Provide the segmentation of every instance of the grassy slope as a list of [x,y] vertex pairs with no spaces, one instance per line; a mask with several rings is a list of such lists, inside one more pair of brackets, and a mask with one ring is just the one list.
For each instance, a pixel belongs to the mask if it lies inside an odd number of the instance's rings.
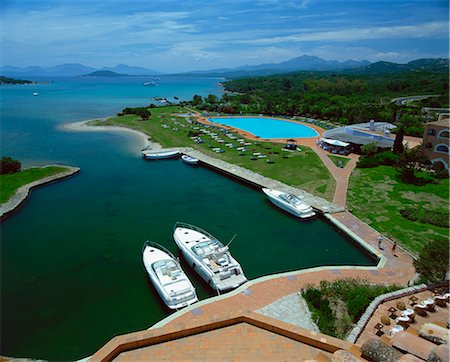
[[448,238],[449,232],[448,228],[441,227],[408,220],[402,217],[398,211],[403,208],[410,207],[416,208],[420,206],[430,210],[443,209],[449,209],[449,180],[441,180],[439,184],[429,184],[422,186],[409,185],[399,182],[396,177],[396,171],[392,167],[380,166],[375,168],[355,169],[351,175],[347,198],[348,206],[354,214],[384,234],[390,236],[413,253],[418,253],[422,247],[427,241],[440,236]]
[[[187,146],[192,147],[212,156],[254,171],[266,176],[300,188],[315,195],[331,200],[333,196],[335,187],[335,181],[317,156],[311,149],[302,146],[302,152],[291,152],[281,151],[282,144],[274,144],[267,142],[253,142],[245,156],[240,156],[236,149],[230,149],[222,144],[217,143],[208,136],[202,136],[206,143],[200,144],[195,143],[187,136],[187,132],[193,128],[181,118],[177,119],[172,114],[177,112],[188,113],[185,109],[179,107],[151,108],[152,115],[149,121],[141,121],[138,116],[130,115],[111,118],[105,121],[97,121],[93,124],[104,125],[121,125],[140,130],[149,135],[155,141],[166,147],[176,147]],[[272,154],[268,156],[274,163],[267,163],[264,159],[250,160],[250,155],[255,152],[265,153],[274,152],[279,152],[279,154]],[[220,147],[226,152],[222,153],[215,153],[210,149],[215,147]],[[187,126],[185,127],[174,124],[174,120]],[[167,124],[170,128],[162,128],[161,124]],[[172,130],[175,126],[179,131]],[[227,137],[221,137],[228,141]],[[289,158],[282,157],[287,155]]]
[[60,173],[67,170],[67,169],[63,167],[53,166],[49,166],[44,168],[32,168],[18,172],[19,173],[0,175],[0,205],[7,201],[14,195],[18,188],[22,186],[44,178],[50,176]]

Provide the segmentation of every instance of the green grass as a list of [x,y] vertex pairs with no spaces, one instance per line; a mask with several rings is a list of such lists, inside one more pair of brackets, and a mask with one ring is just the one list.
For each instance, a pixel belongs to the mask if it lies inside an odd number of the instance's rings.
[[0,204],[2,204],[9,200],[21,186],[25,185],[30,183],[44,178],[50,176],[63,172],[68,169],[64,167],[52,166],[42,168],[32,168],[15,173],[11,174],[6,174],[0,175]]
[[[300,188],[310,193],[332,201],[335,187],[335,181],[319,158],[310,148],[302,146],[302,151],[288,152],[282,150],[282,144],[267,142],[260,142],[248,141],[253,144],[247,147],[246,155],[240,155],[236,148],[231,149],[218,143],[208,136],[202,136],[205,142],[201,144],[197,144],[188,137],[188,131],[193,130],[193,126],[187,123],[184,118],[176,118],[173,113],[188,113],[185,108],[174,106],[172,107],[163,107],[150,109],[152,116],[147,122],[134,115],[129,115],[118,117],[113,117],[105,121],[94,121],[90,124],[99,125],[120,125],[139,130],[149,135],[149,139],[157,142],[164,147],[178,147],[189,146],[209,155],[248,169],[270,178],[275,179],[292,186]],[[267,158],[253,160],[249,158],[256,152],[267,154]],[[226,152],[218,153],[211,150],[218,146]],[[237,142],[223,137],[226,141],[239,146]],[[166,124],[170,128],[163,128],[161,124]],[[180,126],[174,122],[178,122],[187,127]],[[178,132],[172,129],[178,127]],[[266,162],[268,158],[272,163]],[[238,134],[238,138],[244,138]],[[220,131],[216,132],[221,135]]]
[[438,184],[428,184],[419,186],[401,183],[396,177],[396,172],[393,167],[385,166],[379,166],[374,168],[355,169],[350,178],[347,199],[348,206],[354,214],[380,232],[393,238],[412,253],[417,254],[426,242],[437,237],[449,238],[449,229],[406,219],[400,213],[400,209],[409,208],[422,208],[431,212],[435,210],[448,210],[449,204],[449,180],[440,180]]
[[333,281],[321,281],[319,286],[307,285],[302,291],[302,295],[305,299],[312,314],[312,318],[317,324],[321,332],[342,339],[344,339],[365,311],[374,298],[380,295],[400,289],[398,285],[376,285],[366,280],[358,279],[346,278]]
[[341,161],[344,168],[347,165],[350,160],[350,158],[343,157],[332,155],[327,155],[333,162],[337,167],[339,167],[338,164],[339,161]]

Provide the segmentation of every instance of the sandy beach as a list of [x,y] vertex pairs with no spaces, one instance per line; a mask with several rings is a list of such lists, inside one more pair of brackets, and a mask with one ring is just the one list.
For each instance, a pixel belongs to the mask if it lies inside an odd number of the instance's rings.
[[94,131],[109,132],[111,131],[116,132],[125,132],[130,133],[138,137],[141,144],[141,148],[151,147],[153,149],[160,149],[163,147],[161,145],[155,142],[150,141],[148,135],[142,132],[128,128],[124,127],[116,126],[97,126],[89,125],[89,122],[96,120],[105,120],[110,117],[106,117],[104,118],[99,118],[69,123],[62,125],[62,129],[69,131],[84,132],[90,132]]

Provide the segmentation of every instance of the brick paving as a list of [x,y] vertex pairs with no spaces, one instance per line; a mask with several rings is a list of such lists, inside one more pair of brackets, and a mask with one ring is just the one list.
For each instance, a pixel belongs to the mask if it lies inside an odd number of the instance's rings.
[[281,355],[283,361],[298,361],[300,355],[302,360],[315,359],[320,352],[327,357],[331,354],[277,334],[245,323],[235,325],[222,328],[205,333],[178,339],[165,343],[138,349],[122,353],[114,360],[119,361],[148,361],[150,355],[152,361],[166,360],[173,361],[249,361],[280,360]]

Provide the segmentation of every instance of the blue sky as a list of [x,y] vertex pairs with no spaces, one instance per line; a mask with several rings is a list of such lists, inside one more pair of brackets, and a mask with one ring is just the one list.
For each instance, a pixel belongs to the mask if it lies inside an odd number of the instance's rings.
[[375,61],[382,60],[404,63],[417,58],[436,57],[448,57],[449,19],[449,2],[429,0],[354,0],[350,1],[328,0],[233,0],[226,1],[170,0],[0,0],[1,32],[1,65],[27,66],[31,65],[50,66],[65,63],[80,63],[92,67],[114,66],[120,63],[141,66],[164,72],[174,72],[231,67],[248,64],[277,63],[302,55],[312,55],[327,59],[345,60],[350,59]]

